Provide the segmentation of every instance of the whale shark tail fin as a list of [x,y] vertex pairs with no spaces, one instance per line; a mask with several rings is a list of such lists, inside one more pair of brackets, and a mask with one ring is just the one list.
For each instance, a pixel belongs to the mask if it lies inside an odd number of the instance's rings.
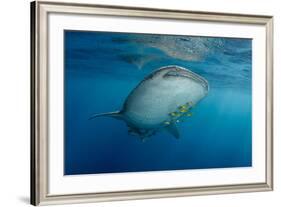
[[122,119],[123,117],[121,113],[119,112],[121,111],[117,111],[113,112],[101,113],[92,115],[88,120],[91,120],[98,117],[110,117],[118,119]]
[[180,138],[180,134],[178,129],[176,125],[174,124],[172,124],[170,125],[165,128],[167,132],[174,136],[177,140],[178,139]]

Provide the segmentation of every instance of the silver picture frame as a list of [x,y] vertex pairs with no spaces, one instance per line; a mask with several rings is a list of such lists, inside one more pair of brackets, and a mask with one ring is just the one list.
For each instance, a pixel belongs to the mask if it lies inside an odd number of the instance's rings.
[[[36,1],[31,3],[31,205],[38,205],[93,202],[123,200],[186,196],[216,194],[248,192],[267,191],[273,190],[273,16],[220,13],[194,11],[172,10],[148,8],[144,8],[113,6],[54,2],[40,1]],[[265,182],[260,183],[209,186],[199,187],[191,187],[139,190],[110,192],[52,195],[48,194],[48,91],[48,15],[52,13],[76,14],[87,15],[103,15],[133,17],[170,19],[190,21],[219,22],[242,24],[259,25],[264,26],[266,33],[266,66],[266,86],[266,112],[265,116],[266,130],[265,138],[266,158],[266,174]]]

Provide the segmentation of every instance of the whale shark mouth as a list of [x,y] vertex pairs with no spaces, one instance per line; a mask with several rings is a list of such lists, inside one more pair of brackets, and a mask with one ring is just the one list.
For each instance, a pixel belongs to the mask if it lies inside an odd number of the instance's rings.
[[172,67],[175,69],[171,71],[169,71],[163,75],[163,78],[172,77],[180,77],[187,78],[191,79],[200,84],[203,86],[207,94],[209,90],[209,85],[207,80],[206,80],[200,76],[189,70],[181,67],[179,66],[169,66],[167,67]]

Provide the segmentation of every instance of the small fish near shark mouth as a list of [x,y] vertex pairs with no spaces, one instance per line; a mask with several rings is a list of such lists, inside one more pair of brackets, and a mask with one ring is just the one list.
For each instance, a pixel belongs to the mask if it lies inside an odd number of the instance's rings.
[[170,65],[157,69],[144,78],[130,93],[126,99],[121,110],[119,111],[105,113],[95,114],[89,118],[90,120],[99,117],[110,117],[124,121],[127,125],[129,134],[138,136],[143,140],[154,135],[161,130],[165,130],[176,138],[181,137],[177,126],[179,123],[192,116],[191,109],[202,99],[209,93],[209,85],[207,80],[195,73],[185,68],[174,65]]

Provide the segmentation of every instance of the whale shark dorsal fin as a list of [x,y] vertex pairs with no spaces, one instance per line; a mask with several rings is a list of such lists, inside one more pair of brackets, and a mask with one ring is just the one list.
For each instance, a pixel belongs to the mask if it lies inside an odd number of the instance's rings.
[[110,117],[118,119],[123,119],[123,115],[119,112],[121,111],[114,111],[116,112],[111,112],[103,113],[95,114],[90,117],[89,120],[99,117]]
[[176,125],[174,124],[172,124],[170,125],[165,128],[167,131],[168,132],[176,138],[178,138],[176,139],[180,138],[179,130],[178,129]]

